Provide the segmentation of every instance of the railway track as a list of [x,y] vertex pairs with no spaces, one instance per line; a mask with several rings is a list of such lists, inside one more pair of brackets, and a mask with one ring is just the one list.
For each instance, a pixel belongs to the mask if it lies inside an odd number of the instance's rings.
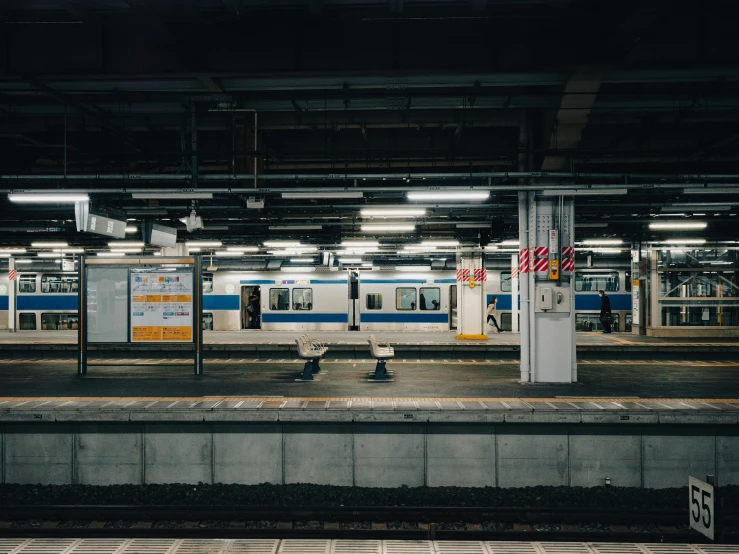
[[[701,536],[687,529],[687,514],[686,510],[628,511],[621,509],[564,509],[476,507],[379,507],[309,506],[292,508],[267,506],[154,506],[0,505],[0,536],[61,537],[204,538],[242,538],[247,537],[296,538],[476,540],[554,540],[634,542],[701,542]],[[724,513],[721,527],[730,530],[739,527],[739,513]],[[739,543],[739,533],[726,532],[723,537],[724,542]]]

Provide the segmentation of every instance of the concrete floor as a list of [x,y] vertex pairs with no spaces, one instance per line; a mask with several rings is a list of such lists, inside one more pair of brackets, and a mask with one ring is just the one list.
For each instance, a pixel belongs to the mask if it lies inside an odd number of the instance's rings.
[[[610,346],[619,345],[639,346],[704,345],[739,346],[739,339],[701,338],[658,338],[622,333],[615,333],[608,335],[601,333],[577,333],[577,344],[584,346],[606,345]],[[515,333],[490,333],[485,341],[458,340],[454,332],[375,332],[376,337],[389,341],[394,344],[419,344],[514,345],[520,344],[519,334]],[[258,331],[204,331],[204,344],[243,344],[276,343],[293,344],[296,336],[303,333],[302,331]],[[77,342],[77,331],[21,331],[14,333],[0,333],[0,344],[73,344]],[[347,332],[309,332],[309,334],[329,344],[365,344],[370,332]]]
[[221,396],[226,395],[324,397],[451,397],[455,398],[589,396],[660,398],[739,398],[739,362],[633,361],[626,363],[613,360],[584,362],[579,365],[577,384],[520,384],[518,364],[509,362],[467,361],[430,362],[398,361],[387,366],[395,372],[395,382],[373,383],[365,381],[375,365],[370,361],[326,361],[322,363],[323,372],[314,382],[296,382],[303,365],[299,361],[277,360],[267,363],[257,360],[248,360],[238,363],[228,360],[206,361],[203,377],[192,376],[192,363],[182,360],[182,365],[150,360],[140,362],[158,365],[138,365],[134,361],[121,365],[90,366],[85,377],[77,377],[75,362],[67,360],[52,360],[19,362],[8,360],[0,364],[0,397],[162,396]]

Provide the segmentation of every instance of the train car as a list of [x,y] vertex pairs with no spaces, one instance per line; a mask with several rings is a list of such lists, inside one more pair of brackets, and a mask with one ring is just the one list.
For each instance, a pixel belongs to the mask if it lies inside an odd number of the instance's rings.
[[[457,284],[455,271],[428,271],[420,273],[360,269],[339,272],[233,271],[203,272],[203,326],[205,330],[230,331],[253,329],[281,331],[423,331],[434,332],[451,331],[457,328]],[[16,330],[51,330],[74,329],[78,328],[77,275],[69,272],[22,272],[18,272]],[[576,330],[582,332],[603,330],[599,320],[600,302],[597,290],[604,290],[609,296],[615,321],[613,331],[630,332],[632,323],[631,304],[631,276],[629,270],[622,267],[613,269],[589,268],[575,271]],[[494,295],[498,297],[498,322],[506,332],[512,329],[511,270],[488,269],[488,279],[483,285],[487,302]],[[0,280],[0,329],[8,328],[8,289],[11,285],[5,274]],[[259,310],[252,314],[247,310],[250,300],[258,300]],[[96,325],[92,316],[91,328]]]
[[[613,331],[632,332],[632,315],[631,272],[621,264],[612,269],[590,268],[578,269],[575,273],[575,318],[576,332],[603,331],[599,318],[601,300],[597,291],[603,290],[609,297],[614,318]],[[497,308],[501,317],[498,322],[505,332],[512,329],[512,282],[510,270],[488,270],[488,280],[486,294],[488,303],[493,295],[498,297]]]
[[456,323],[456,277],[453,271],[439,271],[414,274],[392,271],[351,271],[296,274],[279,272],[248,272],[228,271],[204,274],[204,325],[206,329],[221,330],[234,330],[255,328],[254,319],[247,309],[251,298],[259,297],[261,329],[282,331],[303,330],[343,331],[348,330],[376,331],[383,330],[408,331],[447,331],[454,328]]
[[[51,271],[40,273],[19,270],[17,275],[16,292],[16,329],[28,331],[37,330],[69,330],[78,328],[78,275],[74,272]],[[6,273],[0,280],[0,328],[8,328],[8,288],[12,285]]]

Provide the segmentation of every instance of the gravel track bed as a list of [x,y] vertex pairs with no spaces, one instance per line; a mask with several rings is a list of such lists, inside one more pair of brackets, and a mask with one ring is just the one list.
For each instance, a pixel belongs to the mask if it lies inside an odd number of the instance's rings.
[[371,527],[371,522],[368,521],[364,522],[339,522],[339,530],[371,530],[372,526]]
[[[175,484],[171,485],[125,485],[103,486],[71,485],[0,485],[0,504],[145,505],[192,505],[337,506],[475,506],[585,509],[590,508],[616,508],[627,511],[674,509],[685,505],[685,487],[671,489],[547,487],[530,487],[513,489],[485,488],[428,487],[370,488],[311,485],[191,485]],[[739,505],[739,486],[729,486],[721,488],[727,505]]]

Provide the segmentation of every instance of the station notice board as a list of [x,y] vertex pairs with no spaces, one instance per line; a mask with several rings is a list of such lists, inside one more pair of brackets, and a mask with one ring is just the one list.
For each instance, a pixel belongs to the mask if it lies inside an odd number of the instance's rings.
[[194,281],[192,270],[174,271],[162,269],[132,271],[130,275],[130,286],[131,342],[193,342],[193,285]]

